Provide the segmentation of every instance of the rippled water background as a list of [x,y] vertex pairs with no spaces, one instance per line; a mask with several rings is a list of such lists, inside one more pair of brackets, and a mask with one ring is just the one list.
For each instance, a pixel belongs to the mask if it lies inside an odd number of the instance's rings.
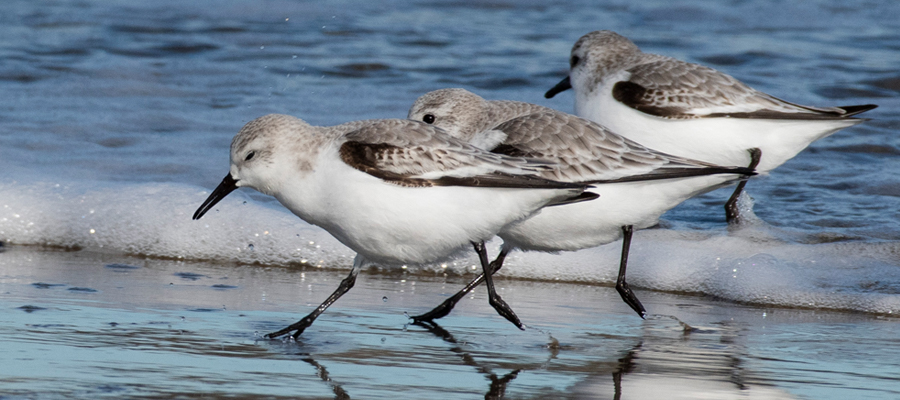
[[[511,398],[645,398],[659,392],[725,398],[900,398],[896,313],[900,312],[900,138],[900,19],[900,2],[881,1],[863,3],[734,1],[730,2],[330,2],[12,1],[0,5],[0,238],[0,327],[5,344],[0,356],[0,396],[31,398],[219,395],[316,398],[469,398],[502,393]],[[473,261],[364,272],[360,283],[296,343],[260,340],[255,336],[293,321],[330,292],[349,267],[352,253],[315,228],[305,226],[265,196],[240,192],[199,223],[188,217],[226,172],[229,140],[245,122],[267,113],[287,113],[324,126],[356,119],[402,117],[416,96],[441,87],[464,87],[490,99],[522,100],[571,111],[571,91],[548,101],[541,95],[566,74],[569,48],[580,35],[596,29],[614,29],[647,50],[717,67],[763,91],[805,105],[879,104],[870,121],[821,140],[782,167],[748,185],[760,222],[736,231],[725,229],[721,207],[728,190],[710,193],[668,212],[660,229],[636,233],[629,275],[653,318],[640,322],[611,290],[619,244],[564,255],[514,254],[503,280],[504,295],[531,329],[520,333],[493,314],[480,293],[441,323],[446,333],[407,325],[403,312],[420,313],[463,284]]]

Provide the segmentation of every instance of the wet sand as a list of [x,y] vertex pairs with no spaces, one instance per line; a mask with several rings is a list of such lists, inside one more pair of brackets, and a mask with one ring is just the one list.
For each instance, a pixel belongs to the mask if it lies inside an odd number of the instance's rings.
[[418,275],[403,271],[372,270],[361,273],[357,284],[296,341],[262,339],[262,335],[296,321],[326,297],[346,274],[346,269],[244,265],[152,259],[91,251],[74,251],[7,245],[0,256],[0,334],[5,340],[0,356],[0,398],[76,398],[121,397],[188,398],[205,396],[255,398],[383,398],[644,399],[648,398],[785,399],[880,399],[900,397],[900,340],[898,319],[865,314],[743,305],[704,297],[636,290],[651,316],[642,321],[621,300],[612,287],[497,278],[499,290],[528,327],[520,332],[489,307],[483,289],[478,289],[436,326],[411,325],[407,315],[425,312],[461,287],[470,276]]

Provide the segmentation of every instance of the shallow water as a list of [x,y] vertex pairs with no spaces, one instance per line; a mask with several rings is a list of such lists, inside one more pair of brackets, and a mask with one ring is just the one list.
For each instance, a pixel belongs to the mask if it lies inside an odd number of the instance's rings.
[[297,320],[332,290],[345,272],[312,267],[294,268],[157,260],[90,252],[39,250],[15,246],[3,254],[5,267],[0,278],[0,330],[5,342],[0,358],[0,394],[14,398],[53,398],[238,396],[248,398],[392,398],[471,398],[491,395],[512,398],[734,398],[792,399],[801,398],[892,398],[900,395],[900,370],[896,319],[848,313],[743,306],[702,297],[637,291],[653,315],[643,322],[626,307],[611,287],[501,279],[499,289],[528,327],[521,332],[494,313],[479,290],[436,326],[410,325],[406,315],[424,312],[465,282],[461,277],[365,271],[354,289],[327,312],[297,340],[264,340],[260,336]]
[[[900,3],[881,0],[853,6],[820,1],[791,5],[761,1],[703,2],[437,2],[214,2],[36,1],[12,0],[0,7],[0,240],[8,251],[0,252],[3,334],[17,349],[3,352],[1,396],[46,397],[235,395],[379,398],[409,392],[409,397],[472,397],[505,387],[507,398],[608,398],[649,397],[641,389],[708,397],[896,398],[896,313],[900,312],[900,158],[900,101]],[[230,139],[245,122],[269,112],[292,114],[315,124],[335,124],[357,119],[403,117],[414,99],[429,90],[461,86],[487,98],[529,101],[567,111],[573,109],[571,91],[546,101],[542,94],[566,74],[569,48],[581,34],[609,28],[635,40],[644,49],[720,68],[759,89],[794,102],[817,105],[879,104],[868,122],[819,141],[780,168],[748,184],[759,219],[736,230],[725,227],[722,210],[727,188],[692,200],[666,214],[660,228],[635,233],[628,277],[653,317],[640,322],[607,286],[615,280],[619,243],[561,255],[513,253],[503,271],[504,295],[532,329],[518,333],[475,298],[441,323],[457,343],[407,324],[403,311],[425,311],[471,276],[475,259],[367,272],[362,282],[295,343],[263,341],[254,337],[290,322],[329,293],[349,268],[354,254],[321,230],[302,223],[268,197],[239,190],[199,222],[189,217],[226,172]],[[686,336],[673,317],[699,328]]]

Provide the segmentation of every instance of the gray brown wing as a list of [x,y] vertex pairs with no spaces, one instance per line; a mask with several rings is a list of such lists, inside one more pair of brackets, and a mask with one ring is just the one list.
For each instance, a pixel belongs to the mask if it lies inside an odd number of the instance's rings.
[[583,188],[584,185],[555,182],[539,177],[537,172],[549,168],[550,163],[517,157],[510,157],[486,152],[455,139],[435,127],[415,121],[405,120],[380,120],[345,135],[346,140],[340,147],[340,157],[349,166],[394,184],[406,186],[467,186],[525,188]]
[[617,82],[612,89],[614,98],[627,106],[654,116],[677,119],[712,117],[779,119],[831,119],[844,118],[878,107],[873,105],[838,107],[816,107],[799,105],[782,100],[751,88],[731,76],[707,67],[662,56],[650,56],[653,60],[627,69],[630,76],[626,81]]
[[553,180],[588,183],[617,182],[671,178],[719,173],[752,173],[752,169],[720,167],[707,163],[670,155],[652,150],[610,131],[599,124],[562,112],[547,110],[512,119],[493,128],[507,133],[507,139],[491,152],[512,156],[542,159],[558,163],[556,168],[542,173],[543,177]]

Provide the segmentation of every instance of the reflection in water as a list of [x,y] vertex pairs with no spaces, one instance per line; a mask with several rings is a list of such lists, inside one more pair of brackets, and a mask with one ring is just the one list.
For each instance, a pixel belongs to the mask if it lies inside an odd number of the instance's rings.
[[[473,367],[491,381],[485,399],[502,399],[510,389],[518,399],[524,391],[531,398],[610,399],[644,399],[648,398],[685,399],[703,398],[730,399],[747,398],[790,399],[794,397],[765,383],[765,378],[755,376],[743,368],[746,349],[740,342],[742,328],[723,322],[712,327],[693,327],[672,317],[656,316],[645,321],[639,337],[631,338],[589,334],[585,341],[577,339],[572,343],[559,343],[552,335],[546,348],[550,354],[544,363],[527,362],[517,363],[516,369],[500,377],[470,352],[449,332],[433,322],[418,322],[411,324],[423,328],[451,345],[450,350],[462,360],[463,364]],[[575,383],[566,387],[553,388],[545,383],[539,387],[533,383],[545,373],[550,373],[550,381],[565,382],[575,377]],[[525,380],[514,381],[524,370],[529,372]],[[609,357],[616,352],[616,344],[628,346],[619,348],[619,357]],[[592,351],[599,348],[608,351],[606,355]]]
[[[0,337],[5,338],[0,356],[0,397],[92,398],[112,394],[122,397],[209,397],[334,399],[395,397],[456,399],[487,398],[545,399],[746,398],[791,399],[788,389],[808,398],[857,398],[862,390],[876,398],[896,398],[896,321],[845,314],[786,310],[767,310],[712,301],[700,297],[645,293],[658,315],[641,321],[623,312],[615,292],[577,285],[506,281],[504,290],[530,314],[528,331],[512,331],[485,305],[469,308],[442,326],[425,324],[406,330],[404,312],[432,300],[414,292],[433,293],[443,290],[444,280],[368,273],[357,289],[314,334],[299,341],[260,340],[252,331],[267,331],[295,312],[298,282],[304,288],[301,301],[315,302],[317,286],[329,291],[342,272],[154,260],[83,252],[55,253],[12,248],[1,255]],[[180,279],[174,274],[187,271],[208,277],[195,281]],[[110,263],[142,266],[138,269],[107,268]],[[70,291],[70,287],[96,288],[94,294]],[[213,287],[223,281],[236,288],[224,290]]]
[[423,327],[431,333],[439,337],[446,342],[453,345],[450,350],[459,355],[462,359],[464,364],[475,367],[479,372],[483,374],[489,379],[491,383],[488,391],[485,395],[485,400],[502,399],[505,395],[507,385],[516,378],[522,369],[517,369],[500,377],[490,370],[491,368],[480,364],[467,352],[463,350],[459,343],[451,333],[441,327],[436,323],[432,321],[428,322],[424,321],[417,321],[412,323],[413,325]]
[[741,328],[723,322],[717,327],[701,328],[693,327],[672,317],[658,316],[646,319],[641,340],[618,359],[618,365],[612,373],[612,386],[604,374],[589,376],[571,388],[575,399],[610,398],[603,393],[612,393],[612,398],[616,400],[629,398],[636,399],[652,398],[685,399],[705,398],[728,399],[762,398],[771,399],[794,399],[790,394],[764,384],[762,379],[749,373],[741,366],[747,350],[739,342]]
[[330,377],[326,368],[314,360],[310,355],[301,359],[301,360],[315,367],[317,372],[316,375],[330,386],[335,395],[335,400],[347,400],[351,398],[341,385],[334,383]]
[[635,369],[635,364],[634,362],[635,356],[642,346],[642,343],[638,343],[634,348],[627,353],[625,357],[619,359],[619,368],[613,373],[614,395],[614,400],[620,400],[622,395],[622,386],[621,382],[623,376],[631,372]]

